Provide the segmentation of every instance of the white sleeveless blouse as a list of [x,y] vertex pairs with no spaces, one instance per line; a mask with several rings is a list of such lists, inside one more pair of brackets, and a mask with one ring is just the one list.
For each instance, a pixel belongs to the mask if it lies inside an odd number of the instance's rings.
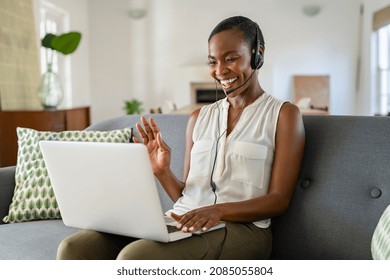
[[[215,199],[210,183],[214,161],[216,161],[213,176],[216,187],[217,203],[234,202],[245,200],[261,196],[267,193],[270,180],[274,155],[276,127],[280,110],[284,102],[277,99],[264,92],[259,98],[245,108],[238,122],[230,134],[226,138],[227,120],[229,104],[226,98],[210,105],[204,106],[200,112],[194,128],[193,137],[194,144],[191,153],[190,169],[182,196],[174,205],[172,211],[178,214],[183,214],[193,209],[213,204]],[[270,224],[270,219],[253,222],[257,227],[267,228]],[[218,149],[216,157],[216,148]]]

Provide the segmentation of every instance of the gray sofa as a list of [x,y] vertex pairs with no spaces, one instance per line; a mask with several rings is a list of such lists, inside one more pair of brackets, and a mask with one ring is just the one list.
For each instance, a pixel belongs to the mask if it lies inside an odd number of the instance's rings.
[[[274,239],[272,259],[371,259],[370,245],[373,232],[382,213],[390,202],[390,119],[382,117],[334,116],[305,116],[304,121],[306,132],[306,143],[304,159],[296,190],[290,206],[285,214],[272,220]],[[0,259],[54,259],[59,242],[66,236],[78,230],[64,226],[61,220],[46,220],[13,224],[0,224]],[[181,177],[184,148],[184,136],[188,115],[154,115],[161,129],[163,137],[173,150],[172,168],[177,175]],[[0,218],[6,215],[13,193],[15,167],[0,168]],[[101,122],[91,126],[88,130],[110,130],[133,126],[139,121],[139,116],[125,116]],[[160,196],[165,209],[170,207],[172,201],[160,190]]]

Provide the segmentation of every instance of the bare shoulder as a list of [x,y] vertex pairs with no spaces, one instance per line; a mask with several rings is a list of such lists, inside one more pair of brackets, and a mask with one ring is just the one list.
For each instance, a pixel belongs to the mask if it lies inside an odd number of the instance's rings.
[[289,117],[298,116],[296,117],[301,117],[301,114],[299,108],[295,105],[289,102],[285,102],[282,106],[280,112],[280,116]]
[[193,128],[194,130],[195,124],[196,122],[200,112],[200,108],[192,112],[189,118],[187,125],[187,138],[192,136]]
[[201,108],[199,108],[195,110],[191,113],[190,118],[190,120],[193,119],[197,120],[196,119],[198,118]]
[[300,111],[298,107],[292,103],[286,102],[282,105],[279,115],[279,123],[282,123],[286,122],[288,123],[296,121],[301,122],[302,120],[302,116]]
[[200,112],[201,108],[200,108],[198,109],[197,109],[191,113],[191,114],[188,121],[188,126],[192,126],[192,128],[195,124]]
[[304,134],[303,120],[302,117],[301,113],[298,107],[291,103],[287,102],[282,105],[279,115],[279,118],[278,122],[277,129],[279,132],[284,131],[288,131],[293,132],[290,130],[296,131],[296,133],[300,134]]

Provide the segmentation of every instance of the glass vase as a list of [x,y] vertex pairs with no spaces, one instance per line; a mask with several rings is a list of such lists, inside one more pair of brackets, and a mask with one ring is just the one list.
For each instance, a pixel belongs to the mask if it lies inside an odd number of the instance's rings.
[[51,62],[47,66],[47,70],[41,77],[40,84],[38,89],[38,93],[41,103],[45,110],[55,110],[59,106],[62,101],[63,97],[63,90],[62,86],[61,81],[57,73],[53,72]]

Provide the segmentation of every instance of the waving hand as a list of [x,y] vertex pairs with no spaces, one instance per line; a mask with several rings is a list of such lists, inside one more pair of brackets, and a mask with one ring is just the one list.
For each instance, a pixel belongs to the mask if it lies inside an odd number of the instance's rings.
[[147,147],[151,163],[154,174],[157,175],[170,168],[171,154],[171,150],[169,146],[163,141],[160,131],[153,118],[150,118],[149,121],[142,115],[141,119],[143,127],[138,123],[137,123],[136,127],[142,139],[142,141],[135,137],[132,138],[135,143],[144,143]]

